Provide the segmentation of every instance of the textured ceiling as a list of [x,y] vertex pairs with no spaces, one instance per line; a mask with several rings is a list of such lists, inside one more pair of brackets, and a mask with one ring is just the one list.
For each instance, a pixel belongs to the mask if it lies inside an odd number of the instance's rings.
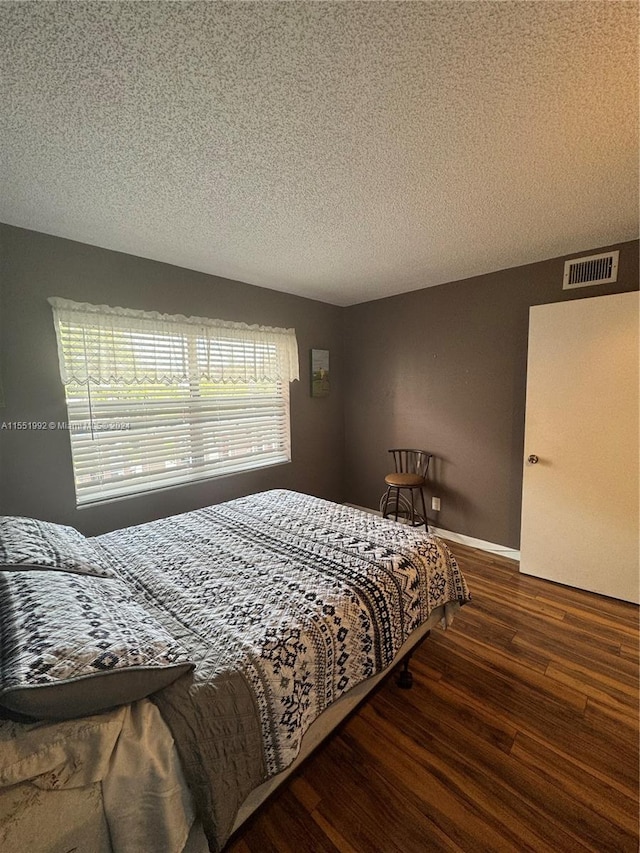
[[173,2],[34,2],[0,3],[0,51],[3,79],[0,221],[329,302],[345,305],[638,237],[638,2],[561,2]]

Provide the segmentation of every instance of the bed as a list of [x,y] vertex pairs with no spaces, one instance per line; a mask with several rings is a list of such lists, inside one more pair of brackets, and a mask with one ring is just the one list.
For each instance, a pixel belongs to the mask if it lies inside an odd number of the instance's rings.
[[0,700],[6,719],[0,723],[0,848],[39,851],[94,850],[132,853],[154,849],[178,853],[222,849],[232,833],[394,666],[436,626],[445,627],[471,596],[453,556],[442,541],[411,528],[356,509],[286,490],[273,490],[88,539],[72,529],[26,519],[0,520],[0,625],[2,636]]

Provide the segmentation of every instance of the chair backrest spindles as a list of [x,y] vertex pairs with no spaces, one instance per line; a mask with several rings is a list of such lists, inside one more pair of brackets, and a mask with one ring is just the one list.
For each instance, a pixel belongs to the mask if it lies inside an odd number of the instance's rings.
[[390,449],[389,451],[393,456],[396,473],[411,473],[416,474],[426,479],[428,471],[431,454],[423,450],[409,449]]

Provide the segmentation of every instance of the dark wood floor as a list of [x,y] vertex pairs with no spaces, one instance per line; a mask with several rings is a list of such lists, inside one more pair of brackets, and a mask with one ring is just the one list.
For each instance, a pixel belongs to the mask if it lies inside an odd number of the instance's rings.
[[449,631],[435,630],[413,659],[414,688],[403,692],[389,678],[232,840],[228,853],[317,853],[321,851],[405,853],[446,850],[477,851],[638,851],[638,607],[521,575],[514,562],[451,543],[473,594],[473,602],[461,610]]

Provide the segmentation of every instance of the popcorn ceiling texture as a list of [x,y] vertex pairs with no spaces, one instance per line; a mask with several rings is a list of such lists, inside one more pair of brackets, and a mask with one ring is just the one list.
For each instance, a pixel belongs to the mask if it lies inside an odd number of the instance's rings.
[[34,2],[0,3],[0,48],[3,95],[0,219],[8,223],[341,305],[345,305],[638,237],[638,2],[614,2],[298,2]]

